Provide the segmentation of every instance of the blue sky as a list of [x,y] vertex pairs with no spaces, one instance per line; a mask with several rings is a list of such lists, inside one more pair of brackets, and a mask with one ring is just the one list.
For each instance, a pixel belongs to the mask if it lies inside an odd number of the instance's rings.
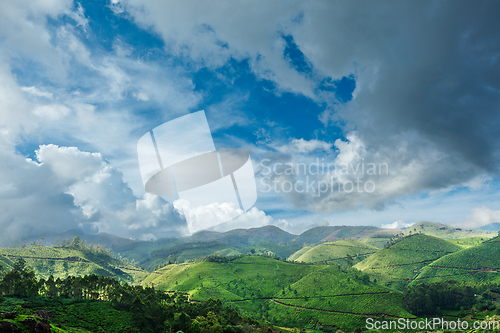
[[[137,0],[87,1],[55,0],[28,6],[22,2],[0,4],[0,124],[2,165],[0,180],[3,186],[0,225],[11,233],[0,240],[5,243],[44,232],[79,228],[87,232],[113,232],[125,237],[146,239],[187,234],[183,214],[175,203],[146,193],[141,180],[135,145],[142,135],[158,125],[191,112],[204,110],[217,147],[243,148],[251,154],[257,183],[258,199],[253,208],[223,228],[272,224],[297,233],[316,225],[390,225],[401,227],[424,220],[474,227],[500,221],[499,186],[499,76],[498,22],[492,15],[496,2],[484,2],[482,6],[430,1],[394,6],[390,0],[374,7],[340,2],[277,1],[255,9],[251,2],[221,2],[213,6],[203,2],[190,7],[182,3]],[[353,167],[386,164],[390,172],[373,174],[309,175],[283,174],[286,165],[312,164],[317,161]],[[283,191],[284,187],[307,183],[324,181],[325,192]],[[333,182],[373,184],[373,191],[334,191]],[[273,174],[266,175],[262,160],[273,168]],[[268,182],[281,191],[264,191]]]

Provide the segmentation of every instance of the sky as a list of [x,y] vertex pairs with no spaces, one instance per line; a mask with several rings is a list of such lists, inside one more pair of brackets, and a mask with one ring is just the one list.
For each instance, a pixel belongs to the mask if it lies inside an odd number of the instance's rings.
[[[92,234],[102,232],[143,240],[189,235],[185,214],[179,201],[145,192],[137,156],[137,141],[146,133],[160,124],[204,109],[216,148],[243,148],[251,155],[259,199],[252,208],[213,230],[255,227],[271,224],[297,234],[311,227],[326,225],[370,225],[382,227],[404,227],[420,221],[430,221],[465,227],[476,227],[500,221],[500,21],[496,18],[500,5],[497,1],[377,1],[237,1],[87,0],[0,1],[0,231],[0,244],[9,244],[30,237],[73,229]],[[208,219],[236,209],[213,205],[202,217]]]

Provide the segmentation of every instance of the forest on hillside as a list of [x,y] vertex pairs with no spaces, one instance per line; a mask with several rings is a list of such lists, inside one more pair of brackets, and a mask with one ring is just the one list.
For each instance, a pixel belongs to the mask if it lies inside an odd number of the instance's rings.
[[77,327],[82,328],[87,332],[208,332],[273,332],[273,329],[252,319],[240,316],[236,310],[222,305],[220,300],[209,300],[202,302],[191,302],[185,293],[169,293],[149,287],[135,285],[123,284],[113,278],[91,275],[55,279],[51,276],[47,279],[37,278],[32,268],[26,265],[26,261],[20,257],[16,262],[12,270],[8,272],[2,272],[2,279],[0,285],[0,332],[6,330],[13,325],[32,332],[42,328],[47,332],[65,332]]

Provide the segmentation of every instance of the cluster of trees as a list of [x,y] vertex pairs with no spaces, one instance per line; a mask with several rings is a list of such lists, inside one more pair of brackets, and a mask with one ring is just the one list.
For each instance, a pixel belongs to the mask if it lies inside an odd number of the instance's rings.
[[113,257],[112,251],[101,244],[91,243],[93,244],[88,244],[85,240],[81,240],[79,236],[75,236],[72,240],[66,239],[62,239],[62,240],[58,238],[54,239],[55,244],[53,246],[57,248],[70,248],[79,250],[97,255],[105,255]]
[[72,276],[64,279],[50,277],[46,280],[42,278],[37,279],[32,268],[27,265],[23,258],[19,258],[16,262],[12,270],[5,274],[0,284],[0,294],[31,298],[41,297],[58,298],[66,298],[110,302],[117,309],[131,312],[139,332],[152,332],[179,331],[200,333],[233,332],[253,332],[257,331],[266,332],[273,331],[268,328],[249,318],[242,318],[236,310],[223,306],[220,300],[209,300],[205,302],[190,303],[186,295],[177,293],[169,294],[151,287],[123,284],[112,278],[95,275],[89,275],[76,277]]
[[386,249],[399,242],[406,237],[402,234],[397,234],[390,238],[388,242],[384,245],[385,250]]
[[[478,310],[495,310],[499,313],[500,287],[498,284],[489,283],[478,285],[469,285],[461,283],[455,280],[447,280],[447,281],[428,283],[422,283],[410,286],[405,289],[404,295],[404,299],[411,313],[418,315],[440,315],[442,310],[460,310],[464,311],[474,308]],[[465,315],[465,312],[460,315]]]

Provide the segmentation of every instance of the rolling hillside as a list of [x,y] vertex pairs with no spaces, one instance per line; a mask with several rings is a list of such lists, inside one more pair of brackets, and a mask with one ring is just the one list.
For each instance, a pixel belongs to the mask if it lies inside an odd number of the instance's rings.
[[401,289],[415,278],[422,268],[445,255],[462,250],[459,246],[438,238],[421,234],[412,235],[404,237],[394,244],[378,252],[357,264],[354,267],[368,274],[384,285],[397,289]]
[[446,240],[450,242],[450,243],[458,245],[463,248],[469,248],[477,246],[481,244],[490,239],[485,237],[475,236],[477,237],[462,238],[452,239]]
[[486,239],[494,237],[497,235],[497,232],[488,230],[470,229],[459,228],[440,223],[428,222],[419,222],[406,229],[404,233],[406,235],[417,233],[421,233],[432,236],[444,239],[455,239],[473,237],[482,237]]
[[[317,245],[325,241],[335,241],[348,238],[356,240],[360,240],[365,238],[369,238],[371,235],[387,230],[375,227],[367,226],[325,226],[321,227],[315,227],[304,232],[293,240],[300,244],[312,244]],[[390,234],[394,236],[394,233]]]
[[[113,245],[112,249],[114,253],[119,253],[123,256],[141,262],[146,267],[155,267],[164,263],[160,258],[166,259],[171,253],[179,256],[181,260],[193,259],[216,253],[230,253],[234,255],[236,252],[245,253],[253,248],[256,249],[264,249],[268,251],[275,252],[275,245],[280,245],[281,249],[277,252],[281,253],[286,257],[292,253],[300,249],[300,246],[291,243],[296,236],[280,229],[274,226],[263,226],[265,227],[246,229],[237,229],[225,232],[205,231],[201,231],[186,237],[166,239],[161,239],[154,241],[138,241],[132,244],[120,245]],[[199,249],[191,253],[181,254],[179,250],[187,247],[191,247]],[[199,244],[211,245],[207,251],[201,251]],[[217,244],[218,250],[212,245]]]
[[351,257],[352,263],[356,263],[364,259],[368,256],[378,251],[376,247],[354,240],[341,240],[334,242],[327,242],[311,248],[297,257],[294,261],[301,262],[311,263],[324,262],[322,263],[334,262],[338,264],[346,263],[349,255]]
[[144,284],[154,284],[157,288],[168,291],[179,291],[189,293],[192,300],[205,300],[209,298],[218,298],[240,309],[244,314],[259,318],[269,318],[272,322],[290,327],[295,325],[302,327],[312,322],[327,326],[335,326],[346,329],[352,325],[362,327],[366,316],[411,317],[404,309],[402,294],[371,282],[368,276],[352,269],[343,269],[337,265],[315,265],[295,264],[258,256],[247,256],[221,262],[204,262],[170,265],[157,271],[144,280]]
[[[152,241],[114,242],[111,247],[114,253],[119,253],[123,256],[143,263],[148,267],[154,267],[162,262],[160,261],[150,264],[147,257],[154,252],[160,250],[165,253],[175,251],[175,247],[181,247],[185,244],[212,243],[225,244],[226,248],[232,249],[244,254],[253,249],[258,250],[270,251],[283,258],[288,257],[305,246],[311,246],[318,245],[325,241],[334,241],[346,239],[360,240],[367,244],[382,248],[389,239],[402,231],[398,229],[391,230],[367,226],[330,226],[316,227],[308,230],[299,235],[294,235],[274,226],[269,225],[258,228],[238,229],[222,232],[204,230],[187,237],[163,239]],[[211,254],[207,252],[199,256]],[[186,258],[193,258],[189,254]],[[228,250],[223,252],[232,252]]]
[[302,248],[291,255],[289,256],[287,260],[291,261],[295,261],[297,259],[302,255],[314,247],[311,246],[307,246],[307,245],[303,247]]
[[423,269],[414,282],[431,282],[452,279],[474,284],[489,282],[500,283],[500,238],[498,236],[475,247],[469,248],[446,256],[433,262]]
[[15,261],[19,258],[25,259],[26,263],[33,268],[38,277],[48,278],[51,274],[56,278],[65,278],[71,275],[78,276],[89,274],[94,274],[115,277],[121,281],[131,283],[140,281],[148,275],[148,273],[139,268],[133,266],[111,257],[106,252],[91,251],[66,247],[51,247],[40,245],[35,245],[23,248],[0,248],[0,264],[7,270],[11,270]]
[[404,231],[400,229],[380,229],[375,232],[365,236],[361,237],[359,240],[364,243],[375,247],[381,249],[393,238],[401,235]]
[[214,254],[229,255],[237,255],[241,253],[235,247],[214,241],[212,242],[200,242],[179,244],[171,247],[155,250],[141,260],[140,265],[147,270],[151,271],[159,267],[169,264],[178,263],[182,263],[186,261]]
[[[359,240],[367,244],[382,248],[390,238],[403,231],[396,229],[384,229],[368,226],[330,226],[316,227],[308,230],[299,235],[289,233],[275,226],[270,225],[257,228],[231,230],[226,232],[220,232],[204,230],[189,236],[176,238],[166,238],[148,241],[142,241],[126,239],[103,233],[96,235],[85,235],[73,229],[63,233],[46,235],[42,240],[26,239],[27,242],[36,242],[41,244],[50,245],[59,240],[67,240],[77,236],[89,243],[95,242],[111,248],[114,254],[139,262],[148,270],[165,264],[169,255],[175,255],[180,262],[217,253],[234,255],[238,253],[246,254],[253,250],[259,253],[267,253],[271,252],[283,258],[287,258],[305,246],[314,246],[326,241],[335,241],[345,239]],[[206,251],[202,251],[200,244],[206,244]],[[219,244],[217,249],[214,243]]]

